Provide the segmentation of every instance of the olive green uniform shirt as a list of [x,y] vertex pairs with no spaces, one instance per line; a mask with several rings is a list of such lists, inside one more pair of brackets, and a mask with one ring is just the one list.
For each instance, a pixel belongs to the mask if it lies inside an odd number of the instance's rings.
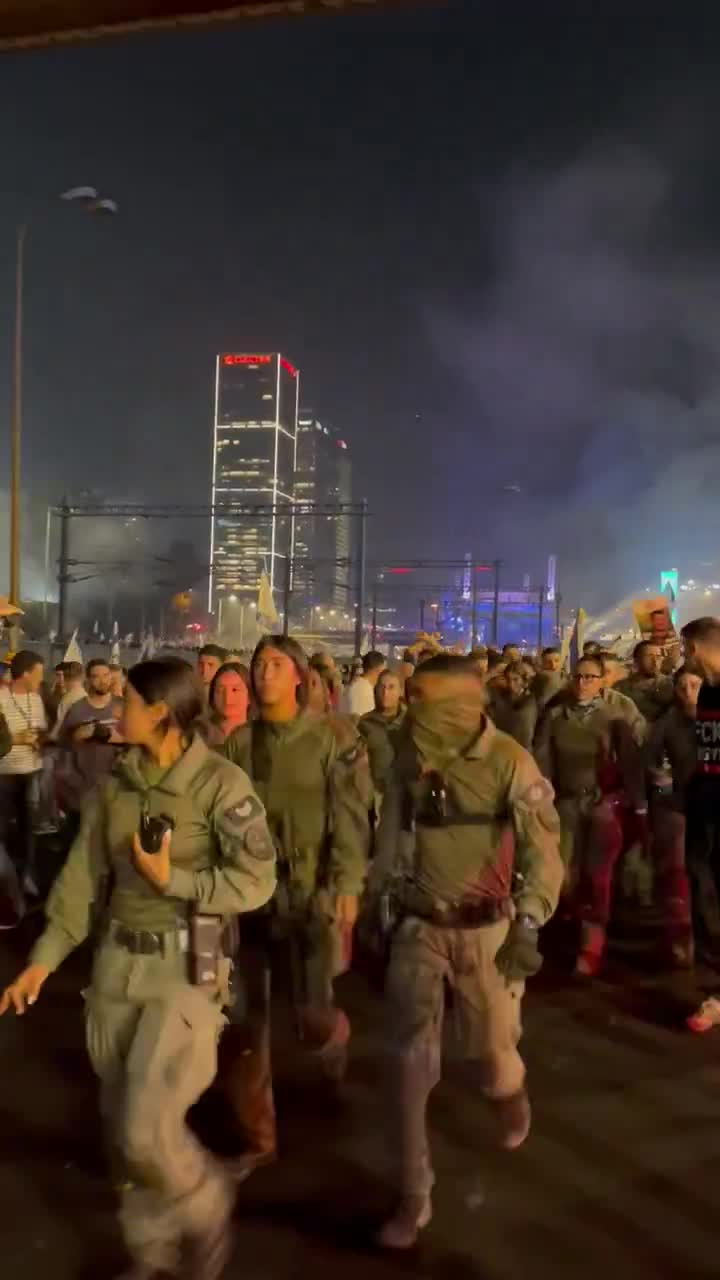
[[[46,904],[47,928],[33,949],[31,962],[53,969],[88,936],[96,907],[109,896],[107,915],[130,929],[163,932],[187,922],[192,905],[204,912],[226,917],[258,908],[269,900],[275,889],[275,850],[262,807],[246,774],[213,752],[196,736],[181,758],[168,770],[148,769],[142,752],[134,747],[116,766],[113,775],[90,793],[82,810],[80,831]],[[133,835],[138,832],[142,813],[173,819],[170,881],[164,892],[152,887],[134,867],[131,854]]]
[[[378,891],[389,881],[407,878],[438,907],[472,897],[510,897],[513,871],[522,875],[521,887],[514,895],[517,910],[545,923],[556,908],[564,874],[560,853],[559,821],[553,802],[552,786],[541,776],[531,755],[488,720],[470,747],[452,762],[443,775],[452,812],[462,817],[458,825],[430,826],[407,821],[408,801],[415,787],[425,785],[416,752],[413,759],[402,750],[395,765],[383,806],[371,876],[371,888]],[[481,821],[463,823],[468,816]]]
[[247,772],[264,804],[279,857],[297,898],[309,898],[320,887],[336,894],[360,894],[366,878],[370,834],[368,813],[371,791],[366,751],[357,731],[344,719],[340,735],[336,717],[312,715],[302,711],[293,720],[283,723],[256,721],[235,731],[225,742],[225,756]]

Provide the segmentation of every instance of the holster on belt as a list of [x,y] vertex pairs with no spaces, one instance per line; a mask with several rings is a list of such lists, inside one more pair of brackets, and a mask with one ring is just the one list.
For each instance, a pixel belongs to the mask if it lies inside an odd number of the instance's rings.
[[189,954],[190,980],[193,985],[217,990],[224,974],[226,984],[229,977],[229,964],[223,955],[222,942],[224,926],[224,917],[193,911],[190,916],[190,950]]

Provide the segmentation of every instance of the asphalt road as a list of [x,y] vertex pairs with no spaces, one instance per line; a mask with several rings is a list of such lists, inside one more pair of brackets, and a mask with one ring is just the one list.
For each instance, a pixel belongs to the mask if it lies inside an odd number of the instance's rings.
[[[472,1083],[451,1073],[432,1099],[431,1126],[437,1178],[434,1219],[416,1252],[399,1257],[383,1255],[372,1247],[372,1231],[391,1202],[384,1181],[379,1005],[359,977],[344,980],[343,996],[356,1030],[350,1074],[339,1098],[329,1098],[296,1071],[293,1057],[280,1057],[278,1099],[283,1151],[279,1163],[256,1174],[239,1192],[236,1252],[228,1280],[369,1280],[412,1275],[440,1280],[611,1280],[693,1280],[718,1275],[720,1242],[720,1031],[697,1038],[683,1031],[680,1017],[692,992],[687,979],[652,975],[646,951],[621,956],[608,980],[583,987],[547,970],[526,1002],[525,1052],[534,1107],[534,1130],[524,1149],[510,1156],[493,1151],[483,1099],[473,1095]],[[39,1005],[21,1021],[8,1016],[0,1025],[0,1276],[4,1280],[96,1280],[114,1275],[124,1260],[102,1156],[94,1081],[84,1056],[80,997],[86,961],[78,956],[50,981]],[[33,930],[26,924],[23,934],[0,934],[0,983],[16,970]],[[196,1122],[214,1142],[226,1132],[215,1098],[207,1097]]]

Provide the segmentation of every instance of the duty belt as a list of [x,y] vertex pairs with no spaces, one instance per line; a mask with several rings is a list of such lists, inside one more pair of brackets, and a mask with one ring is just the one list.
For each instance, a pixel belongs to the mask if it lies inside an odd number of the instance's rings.
[[117,944],[132,954],[150,955],[155,954],[180,954],[189,952],[189,930],[184,927],[163,931],[134,930],[114,920],[110,920],[108,936]]
[[498,899],[489,897],[480,899],[464,899],[440,906],[428,901],[424,904],[419,897],[416,901],[411,898],[402,904],[406,914],[429,922],[438,927],[471,929],[491,925],[502,919],[510,919],[514,913],[511,898]]

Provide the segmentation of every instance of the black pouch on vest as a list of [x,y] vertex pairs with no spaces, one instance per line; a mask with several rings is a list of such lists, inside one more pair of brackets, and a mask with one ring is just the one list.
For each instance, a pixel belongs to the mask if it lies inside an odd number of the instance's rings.
[[219,971],[222,958],[222,937],[224,924],[223,917],[193,912],[190,918],[190,981],[195,986],[216,988],[219,980]]

